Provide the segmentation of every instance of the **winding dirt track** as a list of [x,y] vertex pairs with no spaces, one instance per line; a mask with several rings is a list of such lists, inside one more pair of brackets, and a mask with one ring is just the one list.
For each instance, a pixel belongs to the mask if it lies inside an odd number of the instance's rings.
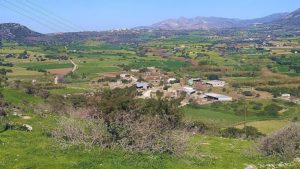
[[72,70],[72,74],[73,73],[77,70],[78,66],[75,62],[72,61],[74,60],[70,60],[73,65],[74,65]]

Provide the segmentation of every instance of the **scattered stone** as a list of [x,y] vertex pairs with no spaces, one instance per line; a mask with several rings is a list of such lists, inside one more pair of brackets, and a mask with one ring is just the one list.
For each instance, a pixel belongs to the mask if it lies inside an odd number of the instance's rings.
[[300,163],[300,158],[298,157],[294,159],[293,162],[298,163]]
[[28,120],[33,118],[32,117],[28,116],[22,116],[22,119]]
[[33,130],[32,126],[31,126],[27,124],[23,124],[22,127],[27,131],[32,131]]
[[285,167],[285,163],[281,162],[278,164],[278,167],[282,167],[281,168]]
[[14,116],[18,116],[18,113],[17,112],[13,112],[12,115]]
[[248,165],[244,168],[247,169],[256,169],[258,168],[254,165]]
[[266,169],[275,169],[276,168],[274,164],[267,164],[266,167]]

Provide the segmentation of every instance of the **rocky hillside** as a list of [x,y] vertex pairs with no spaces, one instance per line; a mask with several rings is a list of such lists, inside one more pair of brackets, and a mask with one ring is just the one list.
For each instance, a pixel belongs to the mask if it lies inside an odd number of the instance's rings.
[[299,9],[295,11],[291,13],[290,13],[286,16],[280,19],[273,22],[274,24],[278,24],[284,26],[290,27],[294,27],[298,28],[300,25],[300,9]]
[[261,23],[259,24],[265,23],[269,23],[283,18],[287,16],[289,14],[287,13],[277,13],[279,14],[275,14],[268,16],[260,18],[247,20],[235,19],[226,18],[212,17],[206,17],[184,18],[184,17],[177,19],[171,19],[160,22],[152,25],[151,27],[156,29],[171,30],[186,30],[207,29],[213,29],[228,28],[243,27],[250,26],[254,24]]
[[4,24],[0,24],[0,38],[2,39],[9,40],[22,41],[31,39],[44,36],[43,35],[43,34],[38,33],[33,31],[26,27],[22,25],[14,23],[2,23]]

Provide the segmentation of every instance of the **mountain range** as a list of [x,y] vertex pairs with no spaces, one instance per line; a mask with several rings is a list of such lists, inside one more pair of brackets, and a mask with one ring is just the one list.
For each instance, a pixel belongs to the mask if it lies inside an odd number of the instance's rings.
[[[245,27],[260,24],[269,24],[274,22],[277,21],[277,23],[283,22],[287,17],[293,18],[294,15],[291,13],[276,13],[278,14],[273,14],[265,17],[245,20],[228,18],[214,17],[201,17],[187,18],[183,17],[176,19],[170,19],[159,22],[152,25],[150,27],[155,29],[170,30],[187,30],[208,29],[215,29],[232,28]],[[295,23],[291,20],[290,24],[291,24]]]
[[300,9],[299,9],[295,11],[290,13],[287,15],[277,20],[273,21],[274,24],[278,24],[284,26],[284,25],[287,26],[292,26],[299,27],[300,25]]
[[[216,17],[202,17],[188,18],[170,19],[156,23],[150,26],[147,26],[135,28],[132,30],[141,29],[151,29],[167,31],[170,30],[178,31],[185,30],[214,29],[242,28],[246,28],[250,27],[254,25],[265,25],[268,27],[275,29],[275,25],[280,27],[296,29],[300,29],[300,9],[290,13],[279,13],[260,18],[246,20],[226,18]],[[48,42],[54,40],[60,39],[58,40],[70,39],[72,40],[77,39],[82,39],[90,37],[101,36],[101,38],[108,38],[109,36],[104,35],[100,32],[84,32],[72,33],[50,34],[42,34],[31,30],[25,26],[15,23],[4,23],[0,25],[0,39],[10,40],[14,40],[19,42],[38,41],[44,41]]]

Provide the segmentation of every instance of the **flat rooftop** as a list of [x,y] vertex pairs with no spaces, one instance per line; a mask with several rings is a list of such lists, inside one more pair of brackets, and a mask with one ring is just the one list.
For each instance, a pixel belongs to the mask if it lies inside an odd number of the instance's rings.
[[206,96],[217,98],[232,98],[232,97],[220,94],[214,93],[205,93]]

